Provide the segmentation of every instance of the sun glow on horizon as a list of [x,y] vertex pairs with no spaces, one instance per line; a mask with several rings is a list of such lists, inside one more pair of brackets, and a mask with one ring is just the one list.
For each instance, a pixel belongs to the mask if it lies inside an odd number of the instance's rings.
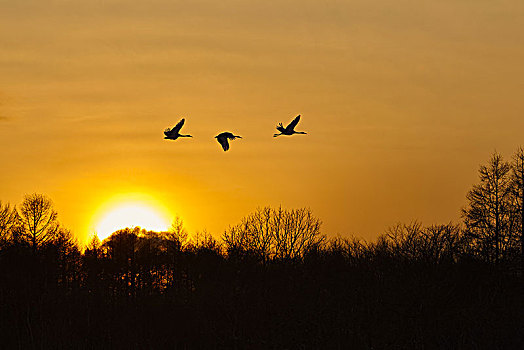
[[94,231],[98,236],[100,240],[104,240],[114,232],[127,227],[139,227],[148,230],[159,231],[164,231],[168,230],[170,223],[170,216],[164,208],[150,199],[140,198],[136,196],[129,196],[126,198],[116,198],[100,208],[99,213],[95,215],[93,227]]

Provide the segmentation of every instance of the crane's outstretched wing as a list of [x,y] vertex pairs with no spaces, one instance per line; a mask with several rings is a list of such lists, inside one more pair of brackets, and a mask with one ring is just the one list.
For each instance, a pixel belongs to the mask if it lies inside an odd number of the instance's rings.
[[171,130],[171,132],[175,133],[179,133],[180,130],[184,124],[185,120],[184,118],[180,120]]
[[299,115],[285,128],[288,130],[293,130],[296,126],[298,123],[300,119],[300,115]]
[[217,140],[222,147],[224,151],[227,151],[229,148],[229,144],[227,139],[227,135],[220,134],[222,135],[217,136]]
[[281,133],[285,131],[285,129],[282,124],[283,123],[279,123],[276,127],[277,130],[281,132]]

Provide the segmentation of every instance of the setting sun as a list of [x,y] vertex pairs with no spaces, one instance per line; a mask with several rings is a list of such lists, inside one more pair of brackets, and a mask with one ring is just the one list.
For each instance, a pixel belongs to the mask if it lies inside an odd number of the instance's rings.
[[95,217],[93,227],[94,231],[102,241],[112,233],[120,229],[137,226],[147,230],[159,231],[164,231],[168,229],[170,220],[169,215],[161,206],[151,200],[136,198],[117,198],[107,204],[100,209],[100,213]]

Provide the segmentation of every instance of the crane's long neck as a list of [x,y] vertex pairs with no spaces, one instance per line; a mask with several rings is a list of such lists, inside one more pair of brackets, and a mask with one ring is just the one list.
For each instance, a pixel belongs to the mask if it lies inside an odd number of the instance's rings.
[[192,137],[192,135],[184,135],[180,134],[179,137]]
[[295,132],[295,134],[308,134],[305,132]]

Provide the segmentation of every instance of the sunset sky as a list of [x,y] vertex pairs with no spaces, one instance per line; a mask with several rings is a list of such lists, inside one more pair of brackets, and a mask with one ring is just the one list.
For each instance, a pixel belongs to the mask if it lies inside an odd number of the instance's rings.
[[[496,150],[509,159],[518,146],[524,145],[524,2],[520,0],[454,0],[432,1],[380,0],[186,1],[164,0],[48,1],[0,0],[0,201],[18,205],[26,193],[44,193],[53,200],[60,221],[82,240],[92,234],[105,212],[121,204],[136,201],[153,208],[169,221],[178,214],[190,232],[206,230],[216,236],[258,207],[269,205],[290,208],[309,207],[323,222],[323,232],[330,235],[354,235],[371,240],[393,224],[417,219],[426,224],[459,221],[467,190],[477,181],[477,169]],[[299,113],[303,118],[296,129],[309,134],[272,138],[277,122],[289,123]],[[183,131],[193,135],[193,139],[163,140],[163,130],[174,125],[182,117],[187,118]],[[213,137],[224,130],[244,137],[232,142],[230,151],[224,153]]]

